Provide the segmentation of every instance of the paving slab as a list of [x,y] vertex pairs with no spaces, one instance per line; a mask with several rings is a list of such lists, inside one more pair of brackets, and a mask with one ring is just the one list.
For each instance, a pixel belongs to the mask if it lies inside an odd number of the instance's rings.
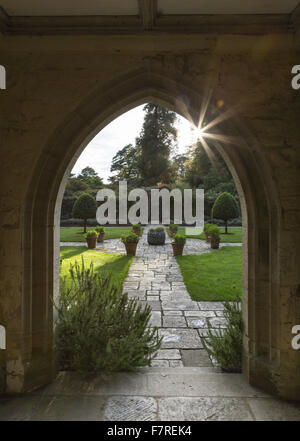
[[158,335],[163,336],[162,348],[180,348],[184,349],[193,348],[201,348],[202,344],[199,335],[195,329],[173,328],[161,328]]
[[235,421],[252,421],[254,420],[246,400],[239,398],[219,398],[207,397],[195,398],[163,398],[158,400],[159,406],[159,420],[162,421]]
[[199,309],[197,303],[192,301],[183,301],[179,300],[177,301],[162,301],[162,306],[163,310],[174,310],[176,309],[184,311],[187,310],[197,310]]
[[223,314],[222,311],[204,311],[202,310],[198,311],[194,310],[196,311],[184,311],[184,315],[187,317],[191,317],[195,318],[202,317],[200,318],[216,317],[216,313],[219,312],[217,313]]
[[194,329],[203,328],[207,328],[208,326],[207,324],[207,320],[204,316],[204,318],[195,317],[197,318],[190,317],[186,317],[187,323],[189,328],[196,328]]
[[157,420],[157,401],[152,397],[147,397],[133,396],[129,397],[119,396],[115,396],[109,398],[107,402],[104,414],[104,421],[153,421]]
[[159,311],[152,311],[151,315],[150,324],[152,326],[161,327],[162,323],[161,312]]
[[218,327],[222,328],[226,328],[226,322],[225,318],[219,317],[215,317],[217,318],[208,318],[208,319],[210,323],[213,328],[218,328]]
[[161,326],[169,328],[180,327],[186,328],[187,326],[186,320],[185,320],[184,316],[171,315],[169,316],[164,316],[163,319],[163,325]]
[[183,315],[183,311],[177,310],[163,310],[163,315],[166,316],[181,316]]
[[183,364],[186,367],[212,367],[212,364],[210,359],[205,349],[194,349],[196,350],[188,349],[182,349],[181,352]]
[[278,400],[274,398],[261,398],[257,399],[249,399],[247,400],[253,414],[254,414],[256,421],[300,421],[300,401],[298,404],[294,403],[289,403],[282,400]]
[[200,301],[202,302],[197,302],[198,305],[200,310],[224,310],[224,306],[222,302],[216,302]]
[[160,350],[159,350],[156,358],[158,359],[175,360],[181,359],[181,355],[179,350],[177,349],[162,349]]

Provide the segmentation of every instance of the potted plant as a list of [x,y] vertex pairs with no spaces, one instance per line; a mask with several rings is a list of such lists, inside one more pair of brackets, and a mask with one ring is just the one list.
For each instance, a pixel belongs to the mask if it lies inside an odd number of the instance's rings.
[[169,224],[169,232],[171,237],[175,236],[173,235],[176,234],[178,231],[178,225],[174,224]]
[[133,233],[139,236],[140,236],[141,230],[141,225],[139,224],[134,224],[133,226],[132,224],[132,229]]
[[184,246],[186,241],[186,237],[184,235],[178,234],[176,234],[173,236],[174,242],[172,242],[173,254],[174,256],[181,255],[182,255]]
[[210,241],[210,236],[209,231],[212,226],[214,226],[214,224],[213,224],[208,223],[204,225],[203,231],[205,235],[206,239],[206,242],[209,243]]
[[134,233],[129,233],[127,234],[122,236],[121,240],[123,244],[124,243],[126,250],[127,255],[131,255],[135,256],[136,255],[136,251],[137,245],[139,241],[139,236]]
[[105,231],[104,232],[104,227],[100,226],[97,226],[95,230],[96,230],[98,234],[97,238],[97,242],[99,243],[103,243],[104,239]]
[[147,235],[148,244],[151,245],[164,245],[165,243],[165,232],[163,227],[159,227],[155,228],[150,228],[150,229]]
[[213,249],[217,249],[219,248],[220,238],[220,230],[218,226],[214,225],[210,227],[209,232],[211,244],[211,248]]
[[96,230],[90,230],[84,235],[89,249],[93,249],[96,248],[96,245],[98,234]]

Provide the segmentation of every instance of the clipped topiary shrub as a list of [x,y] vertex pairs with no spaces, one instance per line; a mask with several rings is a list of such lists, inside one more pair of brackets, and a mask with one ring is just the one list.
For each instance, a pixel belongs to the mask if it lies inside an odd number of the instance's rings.
[[208,327],[208,333],[207,337],[201,337],[203,345],[211,359],[215,360],[222,370],[226,372],[241,372],[242,366],[243,327],[242,313],[240,300],[238,297],[236,302],[224,302],[224,315],[226,322],[226,329],[213,330],[209,322]]
[[233,196],[228,192],[224,192],[218,196],[214,203],[211,214],[212,218],[221,219],[225,222],[225,233],[228,234],[228,220],[238,217],[239,213],[237,205],[235,200]]
[[174,242],[177,243],[185,244],[186,243],[186,239],[185,235],[179,234],[178,233],[174,235],[173,238]]
[[79,196],[79,197],[74,204],[73,208],[72,213],[73,218],[83,219],[84,223],[84,233],[86,232],[87,220],[87,219],[96,217],[95,216],[96,210],[97,208],[95,199],[90,195],[86,193],[83,194]]
[[131,371],[141,366],[149,366],[161,344],[161,340],[158,336],[157,328],[150,328],[151,307],[147,305],[144,309],[135,299],[128,299],[127,294],[122,294],[121,287],[112,283],[110,274],[106,273],[99,274],[94,272],[93,264],[86,270],[83,259],[81,267],[77,263],[69,268],[71,279],[65,278],[61,280],[60,296],[55,307],[58,313],[55,331],[55,342],[57,358],[61,370],[75,370],[85,374],[126,370]]

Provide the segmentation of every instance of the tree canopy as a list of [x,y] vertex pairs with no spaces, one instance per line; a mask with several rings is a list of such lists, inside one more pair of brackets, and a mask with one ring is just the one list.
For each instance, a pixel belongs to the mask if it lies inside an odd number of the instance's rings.
[[90,195],[86,193],[82,194],[81,194],[74,204],[73,208],[72,213],[73,218],[76,218],[83,219],[84,223],[84,232],[86,232],[86,229],[87,219],[91,218],[95,218],[96,212],[96,208],[97,208],[95,199]]
[[228,220],[232,219],[238,216],[238,208],[234,198],[231,194],[227,192],[222,192],[216,199],[213,206],[212,211],[212,217],[215,218],[224,220],[225,224],[225,232],[227,235],[227,226]]
[[169,183],[171,179],[169,171],[170,165],[170,156],[172,149],[177,137],[177,131],[174,125],[176,118],[176,114],[158,105],[152,104],[148,104],[144,107],[145,113],[143,128],[140,135],[136,140],[136,145],[139,153],[138,162],[141,184],[145,186],[155,185],[160,182],[165,183]]

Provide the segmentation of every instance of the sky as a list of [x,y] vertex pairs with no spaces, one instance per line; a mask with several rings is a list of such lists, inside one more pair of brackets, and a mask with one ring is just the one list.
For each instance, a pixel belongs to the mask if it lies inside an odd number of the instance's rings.
[[[128,144],[135,144],[135,138],[139,135],[142,128],[144,117],[143,104],[125,113],[114,120],[98,133],[87,146],[78,159],[73,168],[72,173],[78,174],[84,167],[89,166],[96,170],[105,183],[108,183],[108,178],[111,174],[110,169],[112,158],[119,150]],[[181,116],[177,115],[177,120],[175,125],[178,131],[177,135],[178,149],[178,153],[184,153],[186,147],[195,141],[195,132],[191,123]]]

